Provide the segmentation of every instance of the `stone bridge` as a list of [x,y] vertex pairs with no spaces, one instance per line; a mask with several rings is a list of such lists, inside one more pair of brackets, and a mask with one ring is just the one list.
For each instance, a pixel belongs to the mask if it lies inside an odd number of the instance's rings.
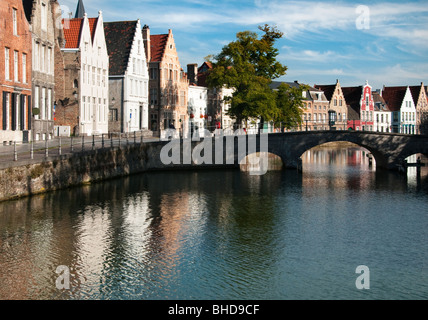
[[[369,150],[376,162],[376,169],[396,170],[398,164],[408,157],[419,153],[428,156],[428,136],[354,131],[312,131],[308,132],[276,133],[277,134],[232,136],[202,138],[198,141],[192,141],[190,147],[190,140],[186,144],[186,140],[176,140],[159,142],[158,147],[162,148],[164,159],[158,164],[153,163],[148,167],[167,169],[165,168],[192,167],[199,166],[203,167],[224,166],[237,167],[246,156],[252,153],[263,151],[279,156],[282,160],[285,168],[299,169],[301,165],[301,156],[307,151],[317,146],[330,142],[350,142]],[[172,157],[175,152],[176,158]]]

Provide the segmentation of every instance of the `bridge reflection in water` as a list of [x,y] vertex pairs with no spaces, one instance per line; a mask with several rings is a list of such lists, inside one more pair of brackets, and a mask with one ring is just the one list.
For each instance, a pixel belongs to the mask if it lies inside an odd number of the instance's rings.
[[[329,170],[333,170],[337,175],[345,171],[349,174],[349,166],[359,172],[371,172],[376,171],[376,161],[370,151],[356,144],[348,142],[332,142],[320,145],[309,150],[304,153],[301,158],[303,171],[308,170],[312,172]],[[285,169],[283,161],[279,156],[271,153],[256,153],[247,156],[240,164],[240,169],[245,172],[256,171],[260,171],[265,166],[268,171],[276,171]],[[428,176],[428,158],[422,154],[415,154],[405,159],[409,164],[414,164],[420,159],[423,166],[420,171],[415,167],[409,167],[407,170],[407,177],[411,179]]]

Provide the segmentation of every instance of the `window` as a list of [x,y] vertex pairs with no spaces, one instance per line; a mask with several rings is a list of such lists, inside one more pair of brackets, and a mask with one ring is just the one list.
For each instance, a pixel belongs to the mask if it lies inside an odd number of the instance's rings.
[[118,109],[111,109],[110,112],[110,121],[118,121]]
[[341,98],[340,98],[339,102],[339,106],[342,106],[343,102]]
[[[39,104],[39,94],[40,90],[39,86],[37,86],[35,87],[34,96],[34,108],[39,109],[40,105]],[[35,119],[37,120],[39,119],[39,115],[35,115]]]
[[150,79],[157,79],[157,69],[155,68],[150,68]]
[[40,71],[44,71],[46,70],[45,67],[45,54],[46,46],[44,45],[42,45],[40,49],[41,49],[41,55],[40,60],[41,64],[40,67]]
[[33,66],[34,70],[39,70],[39,43],[35,42],[34,44],[33,51]]
[[23,83],[27,83],[27,54],[23,53],[22,56],[22,81]]
[[19,55],[18,51],[14,51],[14,81],[17,82],[19,81]]
[[13,34],[14,36],[18,36],[17,25],[17,9],[13,8],[12,16],[13,20]]
[[157,105],[158,103],[158,95],[157,88],[154,88],[150,89],[150,104],[153,105]]
[[366,99],[366,107],[370,106],[369,105],[369,97],[367,94]]
[[41,26],[42,30],[46,31],[47,29],[47,6],[46,4],[42,2],[41,9]]
[[49,47],[48,49],[47,56],[47,73],[50,74],[52,73],[52,48]]
[[9,48],[5,48],[5,78],[6,80],[10,80],[10,50]]
[[48,89],[47,104],[47,120],[51,120],[52,110],[52,89]]
[[41,103],[41,108],[40,112],[41,116],[41,119],[44,120],[46,119],[47,110],[46,109],[46,88],[42,88]]

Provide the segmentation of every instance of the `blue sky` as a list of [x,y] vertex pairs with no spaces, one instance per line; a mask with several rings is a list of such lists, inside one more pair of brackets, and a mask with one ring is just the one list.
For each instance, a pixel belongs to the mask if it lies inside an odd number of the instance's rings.
[[[248,30],[258,32],[258,26],[265,24],[275,25],[284,33],[284,37],[275,44],[279,51],[278,60],[288,67],[287,75],[279,79],[286,81],[297,81],[309,84],[334,84],[338,78],[343,86],[354,86],[364,84],[367,79],[374,90],[383,86],[428,84],[428,1],[422,1],[329,1],[319,1],[252,0],[248,1],[234,0],[219,0],[215,1],[195,0],[167,1],[157,0],[84,0],[84,5],[89,17],[95,17],[101,9],[105,21],[115,21],[141,19],[142,25],[149,24],[152,34],[166,33],[172,28],[181,64],[185,70],[188,63],[203,63],[205,56],[219,53],[224,45],[234,40],[237,32]],[[77,0],[58,0],[66,11],[75,12]]]

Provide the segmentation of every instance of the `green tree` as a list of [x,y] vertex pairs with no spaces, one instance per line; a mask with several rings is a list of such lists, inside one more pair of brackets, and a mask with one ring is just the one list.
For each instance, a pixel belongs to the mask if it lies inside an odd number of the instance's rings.
[[302,124],[303,104],[303,91],[308,89],[309,87],[305,85],[295,86],[292,87],[287,84],[283,83],[278,88],[276,92],[276,99],[278,114],[275,120],[282,123],[282,127],[289,129],[297,127]]
[[265,33],[260,37],[254,32],[246,31],[238,33],[236,41],[231,42],[222,49],[221,53],[213,57],[215,62],[211,61],[213,67],[208,76],[208,85],[212,88],[220,88],[225,87],[234,89],[233,95],[227,99],[230,103],[229,115],[237,119],[238,122],[252,118],[259,118],[263,120],[277,120],[281,112],[278,110],[276,93],[270,88],[270,81],[286,74],[287,67],[276,60],[279,52],[274,46],[275,42],[283,36],[282,32],[278,31],[276,27],[265,25],[258,28]]

